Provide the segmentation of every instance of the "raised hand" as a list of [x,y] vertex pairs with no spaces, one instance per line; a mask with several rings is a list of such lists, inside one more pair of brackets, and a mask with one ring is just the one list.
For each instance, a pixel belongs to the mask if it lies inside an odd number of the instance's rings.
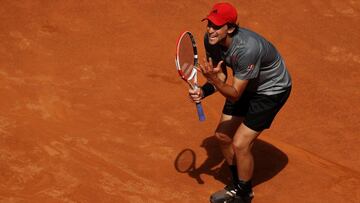
[[198,68],[197,66],[197,70],[201,72],[206,79],[211,83],[212,83],[216,82],[214,81],[220,78],[218,78],[219,73],[223,72],[222,71],[222,68],[221,68],[223,61],[220,61],[215,68],[214,68],[212,59],[210,57],[208,62],[204,57],[203,62],[204,62],[202,66],[201,63]]

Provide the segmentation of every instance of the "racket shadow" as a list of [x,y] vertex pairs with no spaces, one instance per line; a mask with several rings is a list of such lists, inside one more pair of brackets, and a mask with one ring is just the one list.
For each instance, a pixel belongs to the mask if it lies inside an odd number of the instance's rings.
[[[254,142],[253,151],[255,166],[253,180],[253,185],[255,186],[260,184],[269,180],[278,174],[282,170],[283,170],[288,163],[288,159],[287,155],[277,148],[269,143],[259,139]],[[191,170],[187,171],[188,175],[196,180],[200,184],[204,184],[204,182],[201,178],[201,175],[208,175],[221,182],[225,185],[229,184],[231,181],[231,176],[230,171],[228,165],[224,159],[215,137],[211,136],[204,139],[201,145],[201,147],[205,149],[207,154],[207,158],[197,167],[195,161]]]
[[[196,164],[196,155],[194,151],[190,149],[185,149],[180,152],[177,156],[174,162],[175,168],[178,172],[183,173],[187,173],[191,177],[195,179],[199,184],[204,184],[204,182],[201,178],[201,175],[207,175],[212,176],[216,179],[222,182],[226,182],[226,178],[228,177],[227,168],[223,166],[218,165],[224,165],[224,159],[215,139],[213,137],[209,137],[202,142],[201,147],[205,149],[207,153],[207,159],[197,167]],[[194,155],[194,161],[192,164],[191,169],[186,170],[182,169],[177,165],[180,165],[180,161],[186,152],[191,150]]]
[[180,173],[186,173],[191,177],[195,179],[200,184],[204,184],[204,181],[201,179],[200,174],[196,168],[196,155],[194,151],[191,149],[187,148],[183,150],[177,155],[177,156],[174,162],[174,166],[176,170]]

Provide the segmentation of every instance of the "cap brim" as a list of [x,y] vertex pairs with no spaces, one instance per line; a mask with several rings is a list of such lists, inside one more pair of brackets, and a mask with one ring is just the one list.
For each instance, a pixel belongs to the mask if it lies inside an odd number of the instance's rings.
[[203,21],[207,20],[210,21],[217,26],[222,26],[226,24],[228,22],[224,21],[221,21],[223,20],[219,19],[212,15],[210,15],[201,20]]

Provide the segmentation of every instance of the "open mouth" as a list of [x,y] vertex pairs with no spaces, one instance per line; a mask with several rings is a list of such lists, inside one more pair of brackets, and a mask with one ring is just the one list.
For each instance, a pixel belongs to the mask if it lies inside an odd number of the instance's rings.
[[218,37],[216,35],[209,35],[209,40],[214,40]]

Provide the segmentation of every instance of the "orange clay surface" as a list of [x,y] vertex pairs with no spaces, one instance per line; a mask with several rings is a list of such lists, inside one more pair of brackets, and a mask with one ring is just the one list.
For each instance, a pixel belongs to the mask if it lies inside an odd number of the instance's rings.
[[[195,107],[187,97],[187,86],[178,78],[174,64],[175,43],[181,31],[188,30],[193,32],[198,42],[200,58],[204,57],[202,39],[206,23],[200,21],[215,2],[204,0],[157,1],[153,0],[135,1],[49,1],[35,0],[23,1],[0,0],[0,202],[102,202],[139,203],[143,202],[206,203],[211,193],[223,187],[227,182],[227,172],[215,140],[212,136],[221,112],[224,98],[218,93],[202,102],[208,120],[202,123],[197,120]],[[254,30],[273,42],[283,55],[293,79],[293,92],[287,103],[275,120],[271,128],[263,133],[254,147],[255,160],[254,189],[256,196],[252,203],[350,203],[360,202],[360,48],[360,2],[355,0],[272,1],[268,0],[246,1],[232,1],[238,9],[240,25]],[[178,153],[187,148],[193,150],[196,156],[196,167],[202,167],[197,178],[186,173],[179,173],[173,165]]]

